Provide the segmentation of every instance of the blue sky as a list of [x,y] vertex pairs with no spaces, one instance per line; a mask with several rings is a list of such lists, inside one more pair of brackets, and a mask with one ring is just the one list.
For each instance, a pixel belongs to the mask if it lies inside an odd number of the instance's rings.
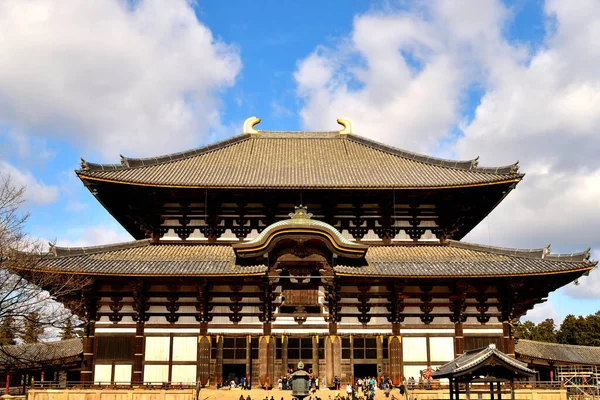
[[[180,1],[162,2],[157,0],[82,2],[71,0],[0,0],[0,169],[28,187],[29,230],[33,236],[65,245],[88,245],[127,240],[128,236],[73,175],[81,157],[94,162],[119,162],[119,155],[152,156],[190,148],[238,134],[245,119],[253,114],[262,118],[260,129],[303,130],[336,129],[335,118],[343,115],[353,120],[359,134],[406,149],[451,158],[469,159],[479,155],[481,165],[506,165],[519,159],[526,178],[501,206],[466,238],[471,241],[502,246],[536,248],[552,243],[553,252],[575,252],[591,247],[595,259],[600,258],[600,165],[598,161],[600,117],[600,52],[596,37],[600,37],[600,5],[594,1],[569,2],[528,0],[500,1],[420,2],[402,1],[252,2]],[[529,315],[535,320],[551,317],[560,320],[568,313],[587,314],[600,310],[600,276],[595,270],[590,277],[550,295],[550,299]]]

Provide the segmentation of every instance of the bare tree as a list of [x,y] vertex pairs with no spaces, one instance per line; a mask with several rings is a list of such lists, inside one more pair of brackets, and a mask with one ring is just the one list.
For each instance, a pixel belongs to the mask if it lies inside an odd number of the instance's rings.
[[[25,187],[14,185],[9,176],[0,174],[0,322],[9,321],[18,326],[26,326],[34,316],[40,329],[60,329],[72,318],[72,313],[55,299],[71,298],[71,307],[78,307],[73,302],[90,283],[87,278],[50,272],[44,268],[44,260],[52,256],[47,250],[47,244],[34,240],[27,233],[24,226],[30,214],[21,211],[24,201]],[[26,346],[8,346],[0,344],[0,351],[4,363],[11,362],[18,364],[27,361],[27,351],[23,350]]]

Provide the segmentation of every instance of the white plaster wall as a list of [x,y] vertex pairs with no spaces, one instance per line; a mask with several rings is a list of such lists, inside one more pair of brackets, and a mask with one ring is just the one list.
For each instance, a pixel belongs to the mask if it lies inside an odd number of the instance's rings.
[[144,365],[144,382],[155,384],[160,384],[168,381],[168,371],[169,365]]
[[108,364],[96,364],[94,367],[94,383],[99,384],[111,383],[112,365]]
[[430,337],[430,357],[431,361],[444,362],[450,361],[454,359],[454,341],[453,337]]
[[197,357],[197,336],[193,336],[189,337],[173,337],[173,361],[196,361]]
[[170,337],[161,337],[148,336],[146,337],[145,354],[145,361],[169,361]]
[[172,365],[172,375],[171,382],[178,383],[192,383],[196,382],[196,365]]
[[130,364],[124,364],[122,365],[115,365],[114,378],[114,382],[117,383],[122,383],[127,384],[131,383],[132,369],[132,365]]
[[413,362],[427,362],[427,346],[425,337],[405,337],[402,339],[403,351],[403,357],[404,361]]

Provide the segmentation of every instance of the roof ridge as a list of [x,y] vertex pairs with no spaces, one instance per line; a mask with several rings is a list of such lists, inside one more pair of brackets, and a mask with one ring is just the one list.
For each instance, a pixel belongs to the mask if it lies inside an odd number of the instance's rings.
[[516,174],[521,176],[525,175],[518,173],[519,167],[519,162],[510,165],[495,167],[478,167],[479,157],[471,160],[453,160],[430,156],[397,148],[393,146],[378,142],[356,134],[346,135],[349,139],[361,144],[405,158],[416,161],[432,165],[450,168],[503,175],[510,174]]
[[533,249],[527,249],[511,248],[487,245],[472,243],[449,239],[447,242],[449,246],[471,250],[480,251],[526,258],[543,259],[555,261],[578,262],[588,261],[591,263],[595,264],[598,262],[590,261],[590,249],[579,253],[563,254],[551,254],[550,245],[543,248]]
[[120,154],[121,160],[121,164],[102,164],[89,162],[81,158],[81,169],[76,172],[88,171],[122,170],[148,166],[180,160],[203,154],[226,147],[251,138],[251,134],[242,134],[211,144],[179,152],[171,153],[165,155],[154,157],[140,158],[126,157]]
[[85,247],[62,247],[50,245],[50,253],[57,257],[66,257],[101,253],[113,251],[147,246],[151,244],[151,239],[142,239],[140,240],[132,241]]

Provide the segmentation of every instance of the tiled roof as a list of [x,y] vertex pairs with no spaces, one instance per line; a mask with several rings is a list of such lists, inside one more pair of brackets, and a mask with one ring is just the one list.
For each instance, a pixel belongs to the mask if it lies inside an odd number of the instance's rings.
[[582,346],[540,342],[520,339],[516,343],[515,348],[515,352],[519,358],[528,359],[530,358],[558,362],[583,365],[600,365],[600,347],[590,346]]
[[475,370],[486,361],[492,357],[503,363],[513,368],[525,376],[531,376],[535,374],[535,371],[528,368],[526,364],[508,356],[497,349],[493,344],[488,347],[467,351],[452,361],[442,366],[431,375],[435,378],[442,378],[452,376],[459,376],[469,371]]
[[[534,275],[591,270],[597,263],[589,260],[589,252],[574,254],[549,256],[547,249],[533,250],[518,250],[492,247],[448,240],[447,244],[416,244],[388,246],[372,246],[367,249],[366,258],[368,265],[360,267],[339,265],[333,268],[339,275],[406,277],[472,277]],[[148,239],[132,242],[85,248],[53,248],[53,254],[43,261],[42,269],[72,273],[83,273],[97,275],[142,275],[159,276],[163,275],[192,276],[247,275],[265,273],[265,265],[244,266],[236,265],[236,256],[230,244],[216,245],[201,243],[185,243],[177,244],[163,243],[153,244]]]
[[22,364],[46,364],[51,362],[79,356],[83,351],[82,340],[77,338],[62,341],[48,342],[29,344],[22,344],[11,346],[4,346],[0,352],[0,365],[7,367]]
[[189,276],[248,275],[263,273],[267,268],[261,265],[253,266],[238,266],[234,263],[236,258],[231,245],[181,244],[153,244],[148,240],[138,241],[111,245],[72,249],[54,247],[52,250],[55,255],[44,259],[40,268],[44,270],[50,270],[68,273],[83,273],[95,275],[104,275],[159,276],[166,275]]
[[371,276],[418,277],[444,277],[465,276],[474,277],[497,276],[532,275],[592,269],[596,263],[589,260],[589,252],[573,254],[555,255],[548,254],[550,249],[523,250],[492,247],[450,240],[444,245],[435,244],[429,245],[418,245],[372,246],[367,253],[368,266],[359,267],[339,265],[334,268],[337,274]]
[[518,164],[496,168],[477,167],[477,160],[461,161],[444,160],[404,151],[355,135],[341,135],[337,132],[263,132],[256,134],[245,134],[201,148],[160,157],[143,159],[123,158],[121,164],[94,164],[82,160],[82,169],[78,171],[80,178],[111,181],[135,184],[180,187],[273,188],[346,188],[350,189],[387,188],[429,188],[477,185],[520,180],[523,175],[518,173]]

